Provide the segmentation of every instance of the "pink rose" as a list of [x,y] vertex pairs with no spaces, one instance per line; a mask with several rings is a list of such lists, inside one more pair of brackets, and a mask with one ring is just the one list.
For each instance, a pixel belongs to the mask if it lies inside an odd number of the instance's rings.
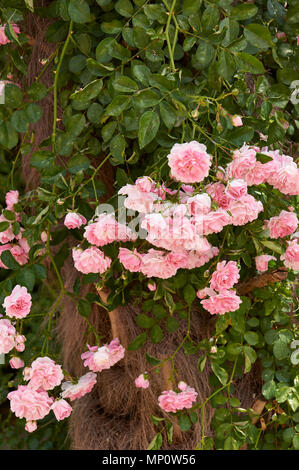
[[[12,230],[12,226],[10,224],[9,227],[5,230],[1,232],[0,233],[0,243],[5,244],[11,241],[15,238],[15,236]],[[0,222],[10,222],[2,215],[0,215]]]
[[275,260],[276,262],[276,258],[274,256],[268,255],[260,255],[255,257],[256,269],[260,272],[264,272],[268,270],[268,264],[270,260]]
[[210,184],[206,186],[206,190],[222,209],[227,209],[231,200],[231,197],[227,194],[225,190],[226,188],[224,184],[219,182],[215,182],[217,183]]
[[85,225],[87,221],[86,221],[85,217],[78,213],[71,212],[67,214],[64,220],[64,225],[69,229],[73,229],[81,227],[81,225]]
[[64,382],[61,387],[62,389],[61,397],[70,399],[72,401],[80,398],[90,392],[96,383],[97,381],[96,374],[92,372],[88,372],[88,373],[82,376],[77,383],[73,383],[69,381]]
[[19,197],[19,192],[16,190],[11,190],[7,192],[5,197],[6,205],[8,210],[13,210],[14,205],[18,203]]
[[120,247],[119,249],[119,253],[118,258],[124,267],[131,272],[139,272],[142,264],[142,258],[140,254],[139,254],[135,248],[134,251],[133,251]]
[[156,277],[166,279],[175,275],[177,271],[178,267],[166,260],[167,253],[160,250],[150,249],[147,253],[142,256],[142,262],[141,271],[145,276],[150,277]]
[[231,290],[222,290],[219,294],[212,296],[208,299],[201,300],[201,303],[206,310],[211,314],[218,314],[222,315],[227,312],[232,312],[238,310],[239,306],[242,302],[239,296],[236,295],[235,291]]
[[229,214],[224,210],[222,209],[217,209],[219,210],[209,212],[208,214],[204,215],[203,220],[203,233],[204,235],[208,235],[213,233],[217,233],[221,231],[222,231],[223,227],[231,223],[231,218]]
[[92,372],[100,372],[103,370],[111,368],[113,365],[123,359],[125,352],[125,350],[122,345],[120,345],[118,338],[114,338],[110,343],[100,347],[95,346],[93,347],[88,346],[88,351],[82,354],[81,353],[81,358],[84,362],[84,366],[89,368]]
[[232,288],[234,284],[238,283],[239,277],[239,270],[235,261],[223,261],[218,263],[216,269],[213,273],[211,279],[210,285],[211,289],[215,290],[219,292]]
[[205,193],[201,194],[198,194],[192,197],[189,197],[186,202],[189,207],[190,212],[191,214],[196,216],[197,215],[207,214],[211,209],[211,199],[209,195]]
[[45,417],[50,411],[51,406],[53,402],[53,398],[50,398],[47,392],[42,390],[37,391],[27,386],[19,385],[17,390],[11,392],[6,396],[10,401],[10,406],[11,410],[15,413],[16,417],[20,418],[24,418],[28,421],[33,421],[41,419]]
[[137,388],[141,388],[146,389],[149,387],[149,380],[146,378],[144,373],[141,373],[135,380],[135,384]]
[[170,153],[168,156],[168,163],[171,169],[171,177],[176,180],[186,183],[196,183],[201,181],[208,176],[211,163],[211,156],[206,151],[206,146],[195,141],[182,144],[175,144],[172,148]]
[[159,405],[164,411],[176,413],[176,412],[185,408],[190,409],[193,405],[196,400],[198,393],[191,387],[187,386],[184,382],[179,383],[182,391],[178,392],[178,393],[172,390],[164,391],[162,393],[158,398]]
[[63,399],[60,399],[55,401],[51,407],[52,412],[53,411],[57,421],[60,421],[70,416],[71,412],[72,412],[72,408],[67,401]]
[[148,283],[147,286],[150,291],[155,291],[156,289],[156,283],[152,282],[154,283]]
[[106,245],[115,241],[135,241],[137,238],[136,234],[134,234],[130,228],[122,224],[118,223],[115,219],[113,215],[109,214],[102,214],[98,217],[97,222],[88,225],[85,229],[84,236],[88,241],[90,243],[99,247]]
[[0,354],[6,354],[10,352],[15,346],[15,339],[16,331],[15,327],[11,324],[10,320],[6,319],[0,319]]
[[299,270],[299,246],[296,240],[295,240],[291,242],[290,241],[288,247],[283,255],[281,255],[280,259],[284,261],[284,264],[286,267],[295,271]]
[[11,368],[16,369],[23,368],[24,366],[24,362],[18,357],[15,356],[10,359],[9,363],[11,367]]
[[36,421],[27,421],[25,426],[25,430],[30,433],[35,431],[37,429],[37,425]]
[[297,217],[295,213],[283,210],[278,216],[271,217],[267,225],[270,233],[270,238],[281,238],[287,236],[291,234],[296,230],[298,225],[298,221]]
[[26,337],[23,335],[18,335],[15,337],[15,341],[16,345],[15,347],[18,352],[23,352],[25,349],[25,345]]
[[6,312],[6,315],[10,317],[23,318],[27,316],[30,312],[31,306],[32,304],[31,300],[31,296],[28,292],[26,287],[21,287],[20,285],[16,285],[13,290],[10,296],[5,297],[4,302],[2,305]]
[[236,115],[233,115],[231,119],[233,126],[238,127],[243,125],[242,118],[240,116]]
[[263,206],[261,202],[256,200],[253,196],[248,194],[244,196],[237,200],[233,200],[230,204],[228,209],[232,216],[232,224],[236,226],[244,225],[258,218],[259,212],[263,211]]
[[84,274],[95,273],[103,274],[111,265],[111,260],[108,256],[107,258],[102,251],[95,247],[92,247],[85,250],[73,248],[72,253],[75,268]]
[[199,299],[203,299],[207,297],[207,296],[211,296],[216,295],[216,292],[212,289],[208,287],[205,288],[200,290],[198,290],[196,294]]
[[[128,195],[124,202],[124,206],[129,209],[143,213],[148,213],[154,211],[154,202],[161,199],[157,193],[151,192],[146,192],[140,189],[140,184],[139,186],[127,184],[127,185],[123,187],[119,190],[118,194],[123,195]],[[142,185],[142,189],[144,189]]]
[[57,364],[51,359],[46,356],[44,357],[40,357],[34,360],[31,365],[26,375],[29,380],[28,387],[29,387],[35,390],[41,389],[46,390],[51,390],[60,385],[64,377],[61,366]]
[[226,193],[233,199],[239,199],[247,194],[247,184],[244,180],[240,179],[232,179],[234,180],[230,181],[226,188]]

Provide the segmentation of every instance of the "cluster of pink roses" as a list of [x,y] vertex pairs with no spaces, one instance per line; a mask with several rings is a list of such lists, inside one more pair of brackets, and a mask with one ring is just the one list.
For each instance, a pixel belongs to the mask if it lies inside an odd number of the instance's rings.
[[81,356],[81,358],[84,362],[84,366],[89,368],[92,372],[99,372],[103,370],[111,368],[114,364],[123,359],[125,353],[125,349],[120,343],[118,338],[114,338],[110,343],[101,347],[95,346],[88,346],[88,351],[84,352]]
[[180,410],[185,409],[190,409],[196,400],[198,394],[192,387],[188,386],[185,382],[181,381],[178,385],[180,392],[176,392],[172,390],[163,391],[161,395],[158,397],[158,401],[159,405],[164,411],[169,412],[175,413]]
[[[29,254],[30,248],[26,239],[23,235],[24,230],[22,227],[17,235],[14,234],[12,225],[13,221],[7,219],[3,213],[0,216],[0,222],[7,222],[9,225],[7,229],[0,232],[0,256],[2,252],[3,252],[8,250],[19,264],[23,265],[27,263],[29,258]],[[18,203],[19,195],[18,191],[12,190],[7,193],[5,198],[6,202],[6,210],[8,210],[15,213],[15,220],[20,222],[20,214],[16,213],[14,209],[14,205]],[[0,268],[8,269],[6,265],[2,261],[0,257]]]
[[[19,334],[13,324],[8,319],[0,318],[0,354],[7,354],[15,348],[17,352],[23,352],[25,349],[25,344],[26,339],[24,335]],[[14,360],[13,364],[18,364]]]
[[[242,302],[240,298],[232,288],[239,280],[239,270],[235,261],[223,261],[218,263],[216,269],[213,273],[210,282],[210,287],[199,290],[197,293],[198,298],[202,299],[201,303],[206,310],[211,314],[218,314],[222,315],[228,312],[232,312],[238,310],[239,306]],[[208,300],[205,298],[209,296]]]

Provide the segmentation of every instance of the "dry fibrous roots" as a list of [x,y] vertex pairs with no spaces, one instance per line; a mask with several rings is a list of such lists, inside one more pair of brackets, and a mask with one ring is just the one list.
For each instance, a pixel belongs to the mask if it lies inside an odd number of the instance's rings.
[[[165,333],[163,341],[156,345],[148,342],[142,350],[126,352],[125,358],[112,368],[99,373],[96,385],[91,393],[74,403],[74,409],[71,419],[70,430],[73,449],[100,449],[107,450],[146,449],[148,445],[158,430],[151,421],[151,415],[168,417],[159,407],[157,398],[162,391],[173,388],[171,362],[165,362],[159,373],[150,372],[150,387],[146,390],[137,389],[133,380],[150,367],[145,358],[145,352],[162,360],[172,355],[185,335],[187,325],[182,322],[181,329],[175,333]],[[88,323],[77,312],[76,306],[70,298],[65,298],[63,313],[59,319],[58,332],[62,343],[64,366],[71,374],[80,375],[87,372],[80,357],[86,347]],[[117,333],[122,344],[126,347],[141,331],[136,322],[136,317],[142,310],[137,306],[130,305],[123,307],[118,307],[112,314],[95,305],[89,320],[103,338],[103,342],[109,341]],[[189,385],[195,388],[198,394],[197,403],[201,404],[212,392],[209,382],[210,368],[208,363],[201,374],[197,367],[198,355],[185,355],[182,348],[175,357],[176,381],[183,380]],[[260,393],[260,374],[258,363],[250,372],[234,382],[236,389],[236,396],[240,399],[242,407],[251,407]],[[190,431],[182,433],[175,423],[173,444],[169,446],[164,438],[163,448],[194,449],[202,437],[202,423],[200,418]],[[194,309],[192,313],[192,324],[191,337],[197,342],[212,335],[215,328],[214,319],[207,313]],[[212,436],[211,423],[213,410],[208,401],[204,411],[204,436]],[[67,288],[71,288],[76,276],[72,271],[72,267],[68,266],[68,284]],[[80,295],[85,295],[93,288],[89,286]],[[88,341],[92,342],[93,338],[89,336]]]

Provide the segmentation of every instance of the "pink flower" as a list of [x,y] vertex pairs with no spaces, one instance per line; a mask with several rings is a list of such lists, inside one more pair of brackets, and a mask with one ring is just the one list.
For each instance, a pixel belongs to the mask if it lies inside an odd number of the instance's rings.
[[285,33],[283,32],[277,32],[276,35],[277,39],[281,39],[285,41],[287,40],[287,37]]
[[15,339],[16,331],[15,327],[11,324],[10,320],[6,319],[0,319],[0,354],[6,354],[10,352],[15,346]]
[[[9,227],[5,230],[1,232],[0,233],[0,243],[6,244],[7,243],[11,241],[15,238],[15,236],[12,230],[12,226],[10,224]],[[0,222],[8,222],[6,218],[2,215],[0,215]]]
[[29,387],[35,390],[41,389],[46,390],[51,390],[60,385],[64,377],[61,366],[57,364],[51,359],[46,356],[44,357],[40,357],[33,361],[26,375],[28,381],[29,378],[28,388]]
[[85,250],[73,248],[72,253],[75,268],[84,274],[94,273],[98,273],[102,274],[110,267],[111,263],[111,259],[105,256],[102,251],[95,247],[92,247]]
[[19,192],[16,190],[11,190],[7,192],[5,197],[6,205],[8,210],[13,210],[14,205],[18,203],[19,197]]
[[232,162],[227,166],[227,175],[229,179],[237,178],[238,179],[245,179],[247,173],[253,169],[256,163],[256,150],[250,147],[243,145],[242,148],[234,152],[233,156],[234,158]]
[[175,144],[172,148],[170,153],[168,156],[168,163],[171,169],[171,177],[176,180],[186,183],[196,183],[201,181],[208,176],[211,163],[211,156],[206,151],[206,146],[195,141],[182,144]]
[[155,184],[153,180],[149,177],[145,176],[138,178],[135,183],[136,186],[141,192],[148,193],[154,190],[155,190]]
[[239,277],[239,270],[235,261],[223,261],[218,263],[216,269],[213,273],[211,278],[210,287],[215,290],[219,292],[232,288],[234,284],[238,283]]
[[81,225],[87,224],[85,223],[87,222],[85,218],[85,217],[78,213],[71,212],[67,214],[64,220],[64,225],[69,229],[73,229],[81,227]]
[[201,300],[201,303],[206,310],[211,314],[218,314],[222,315],[227,312],[232,312],[238,310],[239,306],[242,302],[239,296],[236,295],[235,291],[231,290],[222,290],[219,294],[212,296],[208,299]]
[[21,287],[20,285],[16,285],[13,290],[10,296],[5,297],[4,302],[2,305],[6,311],[6,315],[10,317],[20,318],[24,318],[29,314],[32,304],[31,300],[31,296],[28,292],[26,287]]
[[261,202],[256,200],[253,196],[248,194],[244,196],[237,200],[233,200],[230,204],[228,209],[232,216],[232,224],[236,226],[243,225],[254,220],[258,217],[259,212],[263,211],[263,206]]
[[18,352],[23,352],[25,349],[25,345],[26,337],[23,335],[17,335],[15,338],[16,345],[15,347]]
[[24,366],[24,362],[18,357],[15,356],[10,359],[9,363],[11,367],[11,368],[16,369],[23,368]]
[[153,283],[149,282],[147,285],[148,289],[151,291],[155,291],[156,289],[156,283],[152,282]]
[[281,255],[280,259],[284,261],[284,265],[288,268],[289,268],[295,271],[299,270],[299,246],[296,240],[290,242],[288,247],[283,255]]
[[111,368],[114,364],[124,358],[125,350],[122,345],[120,345],[118,338],[115,338],[107,345],[100,347],[95,346],[93,347],[88,346],[88,351],[82,354],[81,353],[81,358],[84,362],[84,366],[89,368],[92,372],[99,372],[103,370]]
[[[5,26],[7,25],[3,24],[5,25],[0,26],[0,45],[5,45],[11,42],[7,37],[5,33]],[[16,35],[20,34],[20,30],[18,26],[15,24],[11,24],[11,26],[13,30]]]
[[203,220],[203,233],[204,235],[208,235],[213,233],[217,233],[221,231],[222,231],[223,227],[231,223],[231,218],[229,214],[224,210],[220,208],[219,210],[209,212],[208,214],[204,215]]
[[135,241],[137,237],[130,229],[130,228],[118,223],[115,219],[113,215],[109,214],[101,214],[98,218],[96,223],[92,223],[85,228],[84,236],[88,241],[90,243],[99,247],[106,245],[115,241]]
[[146,389],[149,387],[149,380],[146,378],[144,373],[141,373],[135,380],[135,384],[137,388],[141,388]]
[[120,247],[119,249],[119,253],[118,258],[125,268],[131,272],[139,272],[142,264],[142,258],[140,254],[139,254],[135,248],[134,251],[133,251]]
[[51,407],[52,412],[53,411],[55,416],[58,421],[60,421],[70,416],[71,412],[72,412],[72,408],[67,401],[63,399],[60,399],[55,401]]
[[187,386],[183,381],[179,383],[181,391],[178,393],[172,390],[164,391],[162,393],[158,398],[159,405],[164,411],[176,413],[176,412],[185,408],[190,409],[193,405],[196,400],[198,393],[191,387]]
[[25,426],[25,430],[30,433],[35,431],[37,429],[37,425],[36,421],[27,421]]
[[285,211],[283,210],[278,216],[270,218],[269,223],[268,221],[267,227],[270,232],[270,238],[281,238],[289,235],[293,233],[297,228],[298,224],[298,220],[296,214],[292,212]]
[[145,276],[150,277],[156,277],[166,279],[175,275],[177,271],[178,267],[170,262],[167,262],[167,253],[160,250],[150,249],[147,253],[142,256],[142,262],[141,271]]
[[227,194],[225,190],[226,188],[224,184],[219,182],[215,182],[217,183],[210,184],[206,186],[206,190],[222,209],[227,209],[231,200],[231,197]]
[[96,383],[97,381],[96,374],[92,372],[88,372],[88,373],[82,376],[77,383],[73,383],[69,381],[64,382],[61,387],[62,389],[61,397],[70,399],[72,401],[80,398],[90,392]]
[[245,181],[241,179],[232,179],[234,180],[230,181],[226,188],[226,193],[233,199],[239,199],[247,194],[247,185]]
[[260,255],[255,257],[256,269],[260,272],[264,272],[268,270],[268,264],[270,260],[275,260],[276,262],[276,258],[274,256],[268,255]]
[[10,250],[10,251],[12,255],[19,264],[22,265],[26,264],[28,261],[28,254],[21,246],[17,245],[13,245]]
[[157,193],[151,192],[147,192],[143,191],[145,185],[132,185],[128,184],[119,190],[118,194],[123,195],[128,195],[124,202],[124,206],[129,209],[143,213],[148,213],[154,211],[154,202],[161,199]]
[[236,115],[233,115],[231,119],[233,126],[238,127],[243,125],[242,118],[240,116]]
[[27,386],[19,385],[17,390],[11,392],[6,396],[10,401],[10,406],[11,410],[15,413],[16,417],[20,418],[24,418],[28,421],[33,421],[41,419],[45,417],[50,411],[51,406],[53,402],[53,398],[50,398],[47,392],[42,390],[34,390]]
[[211,296],[216,295],[216,292],[212,289],[208,287],[205,288],[200,290],[198,290],[196,294],[199,299],[203,299],[207,297],[207,296]]

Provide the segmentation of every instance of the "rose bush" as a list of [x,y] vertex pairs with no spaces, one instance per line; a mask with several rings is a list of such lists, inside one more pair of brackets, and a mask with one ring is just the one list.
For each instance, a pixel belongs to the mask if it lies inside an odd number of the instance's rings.
[[[3,103],[0,107],[1,212],[0,217],[0,354],[7,354],[9,362],[2,376],[3,399],[28,433],[38,433],[41,420],[50,426],[73,415],[73,404],[92,393],[100,376],[113,367],[117,371],[124,358],[142,348],[148,366],[129,381],[146,398],[155,375],[171,371],[156,397],[158,415],[150,416],[157,430],[143,446],[150,449],[169,448],[178,432],[190,436],[198,422],[201,436],[197,449],[299,449],[299,424],[298,327],[296,321],[296,273],[299,269],[298,220],[299,170],[297,166],[298,104],[294,93],[299,76],[298,63],[299,3],[295,0],[286,4],[277,0],[255,2],[167,0],[65,0],[34,2],[14,0],[1,2],[0,55]],[[67,298],[72,300],[87,326],[80,358],[85,371],[80,377],[65,369],[55,333],[57,320]],[[93,307],[99,306],[111,314],[123,305],[139,306],[136,322],[141,331],[126,348],[114,333],[117,329],[110,316],[112,336],[108,342],[90,320]],[[196,376],[209,369],[211,393],[200,402],[196,382],[186,384],[178,355],[183,351],[186,356],[198,357]],[[246,409],[237,396],[238,381],[259,364],[260,396]],[[162,345],[167,335],[176,335],[179,329],[185,332],[173,351],[154,357],[146,351],[149,344]],[[192,326],[197,314],[213,319],[213,334],[195,341]],[[70,288],[63,269],[70,258],[77,277]],[[213,409],[212,429],[205,429],[205,411],[210,405]],[[35,20],[47,28],[40,38],[32,25]],[[88,284],[91,292],[84,296],[82,292]],[[39,40],[50,49],[39,49]]]

